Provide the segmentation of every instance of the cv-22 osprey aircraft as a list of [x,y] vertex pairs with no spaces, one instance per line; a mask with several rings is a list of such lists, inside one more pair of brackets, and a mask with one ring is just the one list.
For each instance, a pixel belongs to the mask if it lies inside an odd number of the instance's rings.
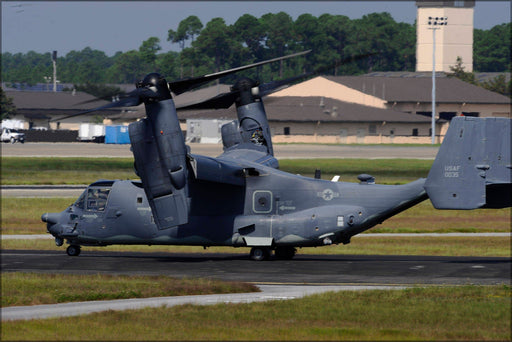
[[221,130],[224,152],[216,158],[193,154],[185,144],[171,92],[177,95],[217,78],[252,67],[282,59],[279,58],[213,74],[168,83],[158,74],[149,74],[136,85],[136,89],[116,102],[103,107],[145,105],[147,117],[128,126],[136,173],[141,180],[100,180],[88,186],[76,202],[60,213],[44,213],[41,219],[47,223],[47,231],[55,237],[55,243],[60,247],[67,239],[67,255],[78,256],[82,246],[104,246],[118,244],[224,246],[251,247],[250,257],[255,260],[268,259],[274,251],[274,258],[290,259],[295,255],[297,247],[322,246],[349,242],[352,237],[429,198],[437,209],[503,208],[511,206],[511,120],[507,118],[455,117],[452,122],[427,178],[403,185],[378,185],[371,175],[360,174],[358,183],[324,180],[287,173],[279,170],[279,163],[274,156],[271,135],[262,98],[287,82],[272,82],[259,85],[250,79],[242,78],[235,83],[229,92],[187,108],[228,108],[235,102],[238,119],[223,126]]

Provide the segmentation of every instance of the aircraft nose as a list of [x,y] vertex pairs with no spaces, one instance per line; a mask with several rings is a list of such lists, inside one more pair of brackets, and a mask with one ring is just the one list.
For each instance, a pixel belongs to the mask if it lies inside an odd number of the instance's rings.
[[41,216],[41,220],[50,224],[54,224],[58,223],[59,213],[45,213]]

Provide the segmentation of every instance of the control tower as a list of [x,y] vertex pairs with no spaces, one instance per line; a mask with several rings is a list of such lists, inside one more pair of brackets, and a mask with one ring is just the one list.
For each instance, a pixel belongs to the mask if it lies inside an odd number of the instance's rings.
[[432,71],[433,65],[433,54],[434,48],[433,44],[435,40],[435,71],[451,72],[450,67],[455,65],[458,56],[462,57],[463,67],[466,72],[473,72],[473,32],[474,26],[473,22],[475,1],[416,1],[417,11],[417,18],[416,71]]

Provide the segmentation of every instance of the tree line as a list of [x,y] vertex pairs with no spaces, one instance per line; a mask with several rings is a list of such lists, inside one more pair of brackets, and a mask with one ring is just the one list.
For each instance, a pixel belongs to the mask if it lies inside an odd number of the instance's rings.
[[[156,37],[150,37],[141,43],[138,49],[107,56],[104,52],[87,47],[80,51],[73,51],[57,58],[59,82],[78,85],[134,83],[150,72],[158,72],[170,80],[199,75],[305,50],[311,49],[312,53],[304,56],[269,65],[245,72],[245,76],[258,78],[265,81],[294,75],[320,68],[326,68],[326,74],[338,75],[359,74],[374,71],[414,71],[416,62],[416,24],[398,23],[387,13],[374,13],[366,15],[359,19],[351,19],[346,16],[326,14],[316,17],[310,14],[302,14],[295,20],[284,12],[266,14],[258,18],[248,14],[242,15],[233,25],[227,25],[223,18],[214,18],[204,25],[197,16],[190,16],[181,21],[175,30],[169,28],[167,42],[162,42]],[[511,27],[509,23],[495,26],[489,30],[474,29],[474,71],[490,72],[510,71]],[[43,54],[31,51],[26,54],[5,52],[1,54],[3,82],[30,84],[45,83],[45,76],[53,75],[52,58],[50,51]],[[332,68],[336,61],[368,52],[378,52],[378,55]],[[177,44],[179,51],[161,52],[163,44]]]

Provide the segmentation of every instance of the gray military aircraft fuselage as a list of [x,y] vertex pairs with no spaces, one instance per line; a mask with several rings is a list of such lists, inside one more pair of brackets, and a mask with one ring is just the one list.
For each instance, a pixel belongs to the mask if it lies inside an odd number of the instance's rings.
[[[95,182],[86,189],[77,201],[61,213],[44,214],[42,219],[48,223],[48,232],[55,236],[60,246],[65,238],[74,246],[84,245],[101,246],[114,244],[181,245],[253,247],[253,258],[266,257],[270,249],[275,249],[278,257],[293,257],[294,247],[320,246],[336,243],[348,243],[351,237],[428,198],[424,189],[424,178],[409,184],[396,186],[375,184],[370,176],[360,176],[361,183],[335,182],[305,177],[284,172],[260,164],[237,166],[235,162],[224,158],[215,159],[201,156],[190,155],[197,164],[217,164],[220,170],[229,168],[231,176],[228,184],[226,179],[219,183],[210,180],[194,179],[189,180],[190,210],[188,223],[160,231],[154,221],[150,206],[140,181],[120,180]],[[72,255],[78,252],[74,247],[67,251]]]
[[221,127],[224,152],[215,158],[192,154],[184,141],[171,92],[179,94],[206,82],[243,69],[298,55],[296,54],[218,73],[168,83],[159,74],[150,74],[137,84],[137,88],[117,102],[101,107],[134,106],[144,102],[147,117],[129,125],[130,142],[135,162],[135,171],[141,181],[99,181],[90,185],[75,203],[62,212],[43,214],[42,219],[60,247],[66,239],[70,245],[67,250],[68,255],[79,255],[81,245],[100,246],[115,244],[182,245],[251,247],[251,257],[256,260],[266,259],[273,250],[278,258],[293,258],[297,247],[318,246],[350,242],[351,237],[428,198],[437,209],[501,208],[511,206],[510,118],[454,118],[427,178],[404,185],[378,185],[371,175],[359,175],[359,183],[338,182],[305,177],[281,171],[273,152],[270,130],[262,100],[263,96],[273,92],[289,80],[260,84],[244,77],[236,82],[229,92],[183,108],[228,108],[235,102],[238,119]]

